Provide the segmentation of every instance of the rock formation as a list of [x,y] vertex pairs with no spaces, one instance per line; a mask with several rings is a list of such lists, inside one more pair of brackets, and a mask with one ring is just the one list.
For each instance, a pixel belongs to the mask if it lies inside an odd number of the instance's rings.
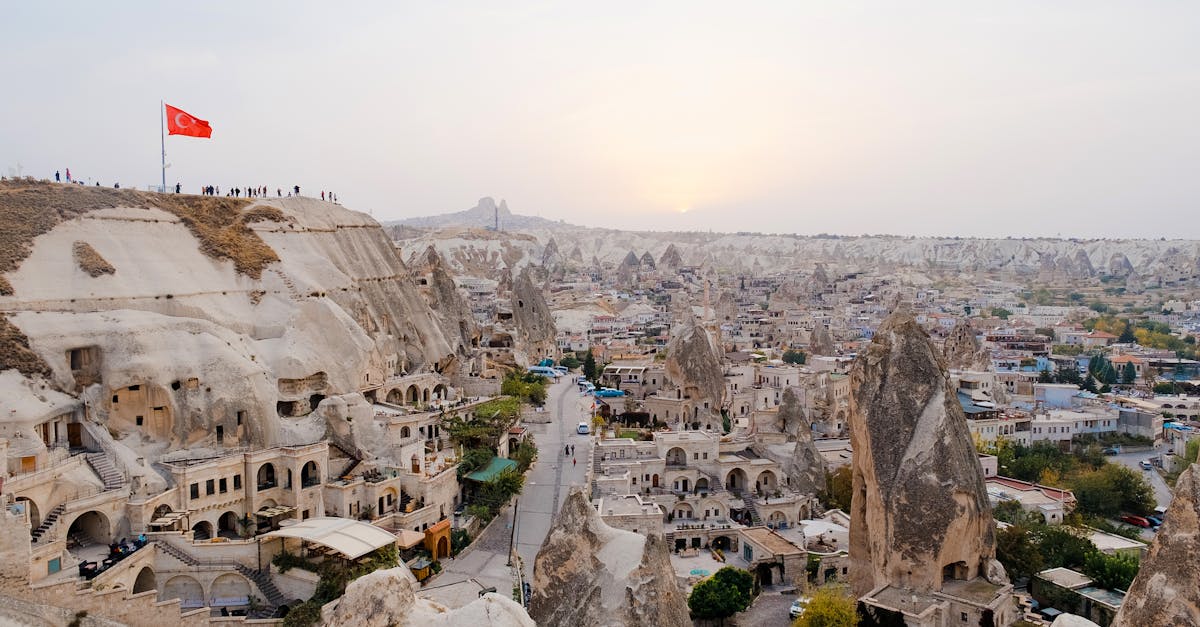
[[723,400],[724,378],[720,363],[721,355],[716,345],[705,329],[699,325],[690,310],[683,312],[681,324],[671,330],[664,367],[667,380],[698,405],[706,400],[711,411],[718,411]]
[[947,570],[960,580],[984,576],[995,583],[1004,581],[1003,569],[994,558],[995,530],[981,470],[964,416],[937,348],[907,309],[898,310],[882,323],[868,348],[860,355],[851,372],[850,427],[853,456],[853,490],[850,533],[851,584],[858,595],[887,584],[922,592],[940,591]]
[[788,486],[804,494],[815,494],[825,489],[825,462],[815,446],[810,425],[804,414],[800,401],[792,387],[784,390],[778,413],[784,431],[795,438],[795,447],[791,457],[784,465],[784,473],[788,478]]
[[1174,498],[1139,570],[1112,625],[1118,627],[1172,626],[1177,627],[1200,625],[1200,573],[1195,565],[1200,561],[1200,480],[1195,475],[1195,465],[1183,472],[1177,480]]
[[1127,256],[1122,252],[1114,252],[1110,257],[1108,264],[1108,274],[1118,277],[1125,277],[1134,272],[1134,267]]
[[513,282],[511,301],[515,329],[516,349],[524,354],[526,364],[531,365],[544,358],[558,359],[555,324],[542,290],[534,284],[527,267],[521,271]]
[[[326,427],[316,409],[322,399],[359,393],[364,383],[379,382],[402,372],[445,370],[462,341],[456,322],[450,325],[429,307],[386,233],[369,216],[308,198],[248,200],[154,194],[59,184],[0,183],[0,216],[25,216],[16,232],[28,237],[19,247],[5,250],[0,269],[12,290],[0,328],[1,367],[14,367],[25,377],[87,403],[87,415],[117,435],[118,446],[212,446],[217,425],[246,445],[260,447],[313,442]],[[135,414],[146,417],[146,425],[135,424]],[[61,304],[46,312],[47,302]]]
[[836,354],[836,349],[831,334],[824,324],[817,322],[810,336],[809,345],[810,352],[816,355],[832,356]]
[[948,369],[985,371],[991,369],[991,360],[990,353],[979,344],[974,328],[964,319],[960,319],[944,342],[943,353]]
[[640,257],[640,263],[643,269],[652,270],[656,268],[655,260],[649,251],[647,251]]
[[411,627],[470,625],[474,627],[533,627],[534,623],[522,607],[502,594],[490,593],[460,608],[452,610],[435,602],[415,596],[419,585],[407,567],[374,571],[355,580],[348,585],[343,596],[338,601],[323,608],[321,624],[325,627]]
[[670,243],[659,258],[657,267],[673,270],[678,269],[683,263],[682,258],[680,254],[673,243]]
[[539,551],[535,561],[530,616],[540,625],[570,625],[574,627],[627,626],[688,627],[692,625],[683,590],[678,586],[665,540],[609,527],[591,505],[581,489],[573,488],[563,505],[558,518]]

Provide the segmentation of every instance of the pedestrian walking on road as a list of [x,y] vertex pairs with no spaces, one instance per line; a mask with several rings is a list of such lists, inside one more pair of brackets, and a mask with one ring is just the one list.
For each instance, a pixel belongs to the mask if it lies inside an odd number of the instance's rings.
[[564,455],[569,455],[570,453],[570,449],[569,445],[565,445],[567,446],[564,446]]
[[575,466],[577,465],[577,461],[574,457],[573,459],[573,466]]

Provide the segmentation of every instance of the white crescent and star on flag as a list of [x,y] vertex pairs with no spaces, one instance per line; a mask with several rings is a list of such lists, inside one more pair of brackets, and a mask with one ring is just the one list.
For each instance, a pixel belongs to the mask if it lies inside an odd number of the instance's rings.
[[189,126],[192,119],[190,115],[180,112],[174,116],[174,120],[175,124],[181,128],[185,128]]

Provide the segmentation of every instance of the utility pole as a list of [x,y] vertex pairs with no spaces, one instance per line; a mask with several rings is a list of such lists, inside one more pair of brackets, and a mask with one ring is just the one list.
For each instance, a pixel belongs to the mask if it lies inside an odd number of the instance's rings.
[[512,567],[513,563],[512,559],[514,547],[515,535],[517,525],[519,504],[519,497],[517,497],[514,502],[513,515],[513,519],[510,534],[510,542],[507,566]]

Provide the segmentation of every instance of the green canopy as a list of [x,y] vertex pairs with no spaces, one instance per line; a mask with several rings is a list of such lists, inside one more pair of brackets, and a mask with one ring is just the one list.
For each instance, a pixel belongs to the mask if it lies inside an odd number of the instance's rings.
[[494,457],[485,466],[474,471],[466,475],[466,478],[478,482],[487,482],[492,480],[502,472],[508,469],[516,469],[517,463],[513,460]]

